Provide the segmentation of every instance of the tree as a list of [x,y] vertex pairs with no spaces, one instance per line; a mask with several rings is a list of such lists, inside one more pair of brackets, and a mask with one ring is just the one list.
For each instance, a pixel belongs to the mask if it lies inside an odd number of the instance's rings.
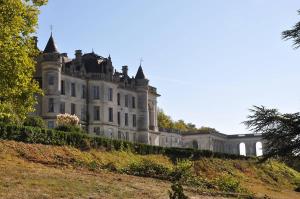
[[158,126],[159,128],[168,129],[173,129],[173,122],[170,116],[166,115],[162,109],[158,109]]
[[284,114],[280,113],[277,109],[268,109],[263,106],[259,107],[254,105],[254,109],[250,109],[251,114],[248,116],[248,120],[243,123],[255,133],[262,133],[263,137],[266,141],[265,154],[264,153],[265,159],[272,157],[277,157],[287,159],[293,157],[300,157],[300,113],[288,113]]
[[[288,30],[282,32],[282,35],[283,39],[287,40],[292,39],[293,41],[293,46],[295,46],[295,48],[299,48],[300,46],[300,21],[298,22],[294,25],[292,29]],[[300,15],[300,10],[298,10],[298,15]]]
[[35,68],[35,63],[34,59],[39,51],[35,47],[35,42],[32,34],[36,31],[38,21],[39,7],[45,4],[48,0],[0,0],[0,78],[0,120],[9,120],[20,124],[25,118],[28,113],[34,111],[34,106],[36,102],[35,98],[35,94],[40,94],[41,92],[36,81],[32,80]]

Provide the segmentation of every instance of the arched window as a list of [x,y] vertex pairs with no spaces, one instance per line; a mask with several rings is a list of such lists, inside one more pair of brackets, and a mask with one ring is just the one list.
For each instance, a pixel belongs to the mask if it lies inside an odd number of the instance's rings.
[[244,144],[243,142],[239,144],[239,154],[243,156],[246,156],[246,149],[245,142]]
[[256,145],[256,156],[262,156],[263,154],[262,147],[262,143],[261,142],[257,142]]

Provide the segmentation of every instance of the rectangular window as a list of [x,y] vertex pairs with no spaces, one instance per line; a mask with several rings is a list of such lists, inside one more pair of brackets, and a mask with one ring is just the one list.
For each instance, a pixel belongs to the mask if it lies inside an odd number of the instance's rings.
[[120,105],[121,104],[120,101],[120,93],[118,93],[117,96],[117,104]]
[[81,108],[81,120],[85,121],[86,119],[86,107],[84,104]]
[[100,135],[100,127],[94,127],[94,132],[96,135]]
[[100,97],[99,90],[99,86],[93,86],[93,98],[95,99],[99,99]]
[[122,132],[120,131],[118,131],[118,139],[122,139]]
[[125,113],[125,126],[128,126],[128,113]]
[[128,107],[128,95],[125,95],[125,107]]
[[54,128],[54,121],[48,121],[48,128]]
[[100,107],[98,106],[94,106],[94,119],[95,121],[99,121],[100,119]]
[[135,108],[136,107],[135,102],[135,97],[132,97],[132,108]]
[[86,97],[86,86],[84,85],[82,85],[82,96],[81,94],[82,99],[85,99]]
[[108,99],[109,101],[113,101],[113,89],[112,88],[108,88]]
[[49,75],[48,78],[48,85],[54,85],[54,76],[53,75]]
[[133,120],[132,119],[133,124],[133,127],[136,127],[136,115],[134,113],[132,118]]
[[76,105],[72,103],[71,104],[71,114],[74,115],[76,114]]
[[109,108],[109,122],[113,122],[113,108]]
[[76,90],[75,83],[71,83],[71,95],[72,97],[76,97]]
[[61,94],[64,95],[65,95],[65,81],[63,80],[61,80]]
[[117,113],[118,125],[122,124],[121,123],[121,121],[120,112]]
[[125,138],[128,142],[129,138],[129,132],[126,132],[125,137]]
[[60,105],[60,113],[63,114],[65,113],[65,102],[61,102]]
[[53,98],[49,98],[48,105],[48,112],[54,112],[54,99]]
[[136,142],[137,141],[136,134],[137,133],[133,133],[133,142]]

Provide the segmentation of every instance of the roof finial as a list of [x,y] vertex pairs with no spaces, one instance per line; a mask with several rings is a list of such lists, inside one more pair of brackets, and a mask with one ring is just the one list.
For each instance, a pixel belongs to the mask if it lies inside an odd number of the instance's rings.
[[51,35],[52,36],[53,29],[53,25],[51,23],[50,27]]
[[92,47],[92,53],[94,53],[94,49]]
[[140,61],[140,67],[142,64],[142,62],[144,62],[143,58],[141,56]]

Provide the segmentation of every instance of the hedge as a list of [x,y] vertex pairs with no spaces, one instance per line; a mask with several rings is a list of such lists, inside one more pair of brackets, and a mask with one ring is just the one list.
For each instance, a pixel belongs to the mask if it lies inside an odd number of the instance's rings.
[[204,157],[212,157],[232,159],[248,159],[249,157],[242,156],[231,154],[222,153],[218,153],[206,150],[201,150],[189,148],[176,148],[172,147],[170,148],[150,145],[138,143],[134,143],[121,140],[110,139],[102,137],[93,137],[86,134],[75,132],[65,132],[52,129],[45,129],[36,127],[24,126],[20,126],[2,123],[0,123],[0,139],[7,140],[12,140],[19,141],[27,143],[36,143],[48,145],[59,145],[57,146],[68,145],[83,150],[87,150],[91,148],[99,149],[100,148],[104,148],[107,150],[127,150],[139,154],[143,155],[150,154],[160,154],[165,155],[169,157],[175,161],[178,159],[191,159],[195,160]]

